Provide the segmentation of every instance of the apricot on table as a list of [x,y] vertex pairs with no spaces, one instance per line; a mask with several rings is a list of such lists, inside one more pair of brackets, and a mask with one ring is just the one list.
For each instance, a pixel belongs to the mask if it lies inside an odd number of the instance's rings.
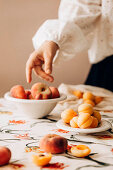
[[91,104],[94,108],[95,104],[92,100],[87,99],[89,100],[84,100],[84,103],[89,104]]
[[90,92],[84,92],[83,96],[83,100],[94,100],[95,96]]
[[61,117],[64,122],[66,123],[70,123],[70,121],[73,117],[77,116],[77,113],[72,109],[68,109],[64,110],[61,114]]
[[27,95],[26,94],[23,86],[19,85],[16,85],[12,87],[10,91],[11,96],[15,98],[23,99],[27,99]]
[[52,157],[52,154],[50,153],[48,154],[44,155],[46,154],[42,154],[32,155],[32,157],[33,163],[37,165],[38,166],[42,166],[47,165],[50,161]]
[[67,149],[67,143],[68,145],[67,139],[59,135],[53,134],[47,134],[49,135],[45,135],[40,141],[39,145],[41,150],[44,150],[44,152],[52,153],[56,154],[58,153],[62,153],[66,151]]
[[77,122],[78,126],[82,129],[89,128],[92,123],[93,119],[92,116],[88,113],[82,113],[82,111],[78,117],[78,121]]
[[11,150],[10,152],[9,148],[2,146],[0,146],[0,166],[8,164],[10,159],[11,159]]
[[98,96],[94,96],[96,97],[94,98],[95,104],[99,104],[103,99],[103,97]]
[[80,91],[80,90],[77,90],[73,91],[73,93],[76,97],[80,99],[81,98],[83,97],[83,92]]
[[78,121],[78,116],[74,117],[70,120],[70,126],[74,128],[79,128],[77,123]]
[[89,113],[90,115],[93,114],[93,107],[89,104],[85,103],[80,105],[79,104],[78,110],[79,114],[81,112],[85,113]]
[[78,146],[74,146],[71,148],[71,152],[73,156],[80,157],[85,157],[89,155],[91,151],[89,147],[85,145],[76,145]]

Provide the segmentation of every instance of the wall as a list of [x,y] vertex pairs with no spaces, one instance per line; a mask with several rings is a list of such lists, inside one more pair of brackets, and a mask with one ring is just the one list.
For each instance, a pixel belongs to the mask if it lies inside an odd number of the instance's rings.
[[[17,84],[21,84],[28,88],[35,82],[39,81],[41,80],[37,77],[33,75],[33,80],[31,84],[27,85],[25,77],[25,65],[30,53],[33,51],[32,40],[31,42],[32,37],[35,33],[40,25],[41,24],[48,18],[52,19],[57,17],[57,11],[59,4],[60,0],[0,0],[0,97],[14,85]],[[53,85],[57,86],[62,82],[70,84],[76,84],[83,83],[87,75],[90,65],[87,58],[87,54],[80,54],[82,55],[78,56],[74,59],[64,63],[61,63],[59,67],[55,67],[53,71],[53,75],[55,76],[55,80],[53,84]]]

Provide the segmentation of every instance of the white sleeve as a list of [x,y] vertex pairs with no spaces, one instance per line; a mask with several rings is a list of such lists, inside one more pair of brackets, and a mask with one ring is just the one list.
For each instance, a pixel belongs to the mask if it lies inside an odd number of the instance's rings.
[[84,50],[88,50],[88,49],[90,45],[87,39],[87,35],[92,31],[96,22],[98,18],[101,14],[101,0],[62,0],[59,9],[59,18],[54,20],[48,20],[44,22],[44,23],[38,30],[33,38],[33,44],[35,49],[39,48],[44,41],[47,40],[56,42],[59,46],[59,50],[56,55],[54,59],[54,63],[58,63],[62,60],[66,60],[70,59],[74,57],[80,52]]

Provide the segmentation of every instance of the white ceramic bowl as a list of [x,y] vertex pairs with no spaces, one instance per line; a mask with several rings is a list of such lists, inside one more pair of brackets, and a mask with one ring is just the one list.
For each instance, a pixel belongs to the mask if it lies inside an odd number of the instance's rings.
[[52,99],[42,100],[35,100],[23,99],[19,99],[12,97],[11,98],[10,92],[6,92],[8,93],[5,93],[4,98],[10,102],[12,102],[17,108],[17,113],[21,113],[19,114],[22,115],[33,118],[41,118],[49,114],[54,108],[58,102],[66,99],[66,95],[61,93],[59,98]]

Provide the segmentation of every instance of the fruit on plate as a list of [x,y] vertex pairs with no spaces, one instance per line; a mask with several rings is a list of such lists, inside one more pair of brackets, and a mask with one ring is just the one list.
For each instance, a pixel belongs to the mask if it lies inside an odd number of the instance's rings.
[[91,117],[93,118],[92,125],[91,123],[90,128],[96,128],[98,125],[98,121],[96,117],[92,116]]
[[79,145],[71,147],[71,153],[73,156],[80,157],[85,157],[89,155],[91,151],[89,147],[85,145]]
[[85,113],[89,113],[90,115],[93,114],[93,107],[89,104],[85,104],[87,103],[79,105],[78,110],[79,114],[80,112]]
[[85,100],[84,103],[92,105],[94,108],[95,104],[92,100],[87,99],[89,100]]
[[81,98],[83,97],[83,92],[80,91],[80,90],[77,90],[73,91],[73,93],[76,97],[80,99]]
[[95,104],[99,104],[103,99],[103,97],[97,96],[95,96],[95,100],[94,98]]
[[77,116],[77,113],[72,109],[68,109],[64,110],[61,114],[61,117],[64,122],[66,123],[70,123],[70,121],[73,117]]
[[11,157],[11,151],[6,147],[0,146],[0,166],[8,164]]
[[16,85],[12,87],[10,91],[10,95],[15,98],[23,99],[27,99],[27,95],[26,94],[23,86],[19,85]]
[[35,83],[31,88],[31,93],[34,99],[38,100],[41,99],[50,99],[52,97],[52,93],[50,89],[46,84],[42,83]]
[[42,166],[47,165],[50,161],[52,157],[52,154],[50,153],[46,154],[42,154],[32,155],[32,160],[34,164],[38,166]]
[[79,128],[78,123],[77,125],[78,120],[78,116],[74,117],[70,120],[70,126],[74,128]]
[[57,98],[61,97],[60,96],[60,94],[57,88],[55,87],[49,87],[52,93],[52,99]]
[[92,115],[93,116],[96,118],[97,118],[98,122],[101,122],[101,115],[98,111],[94,111]]
[[90,92],[84,92],[83,96],[83,100],[94,100],[95,96]]
[[89,128],[91,125],[93,120],[92,116],[88,113],[82,113],[82,111],[79,115],[77,123],[80,128],[83,129]]
[[45,136],[41,139],[39,144],[40,148],[41,149],[45,151],[46,152],[55,154],[60,153],[62,153],[66,151],[67,147],[67,139],[61,136],[54,134],[49,134]]

